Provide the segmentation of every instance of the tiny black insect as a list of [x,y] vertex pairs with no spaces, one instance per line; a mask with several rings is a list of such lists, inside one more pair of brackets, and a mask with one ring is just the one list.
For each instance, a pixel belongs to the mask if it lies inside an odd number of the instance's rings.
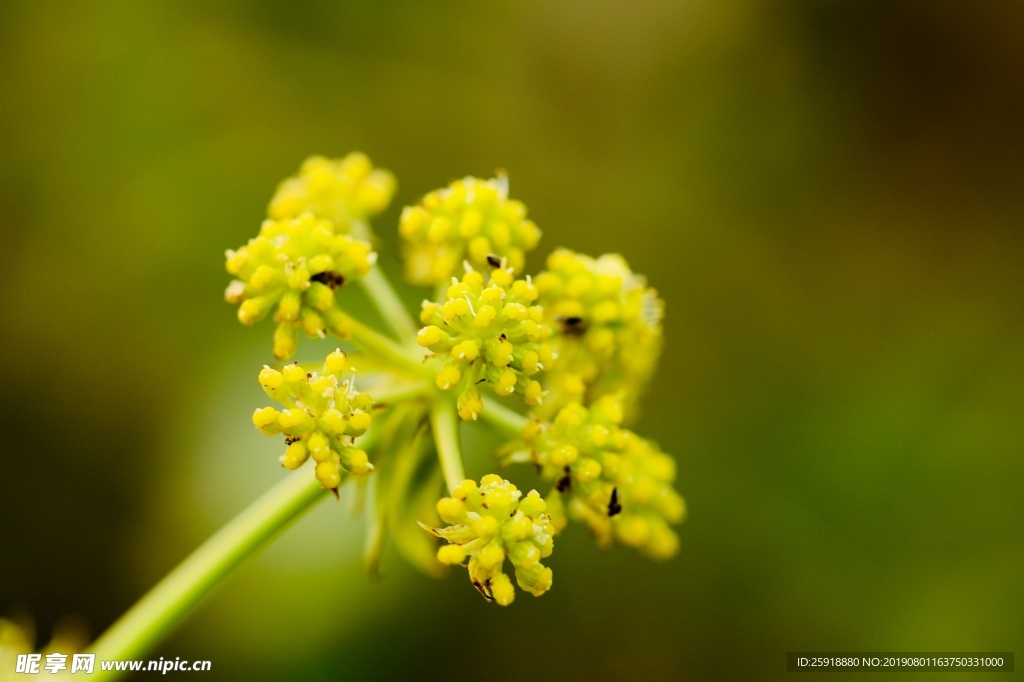
[[334,271],[326,271],[313,275],[310,279],[313,281],[321,283],[327,286],[333,290],[336,290],[345,284],[345,277],[341,273]]
[[501,267],[501,259],[495,254],[488,254],[486,258],[487,264],[494,268],[498,268]]
[[622,511],[622,507],[618,500],[618,491],[616,486],[612,491],[610,500],[608,506],[608,516],[612,517],[618,514]]
[[571,487],[572,480],[571,479],[571,470],[567,465],[564,470],[564,475],[556,482],[556,489],[561,493],[568,491]]
[[583,318],[576,316],[570,316],[558,319],[561,323],[563,334],[574,336],[579,336],[585,333],[587,328]]

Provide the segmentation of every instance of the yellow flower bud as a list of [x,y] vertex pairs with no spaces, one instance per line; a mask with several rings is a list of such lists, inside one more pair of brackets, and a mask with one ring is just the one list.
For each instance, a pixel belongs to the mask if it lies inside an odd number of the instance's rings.
[[273,407],[265,407],[256,410],[253,416],[253,422],[256,427],[262,429],[278,422],[278,413]]
[[465,559],[467,555],[466,551],[459,545],[446,545],[439,548],[437,554],[437,558],[442,564],[451,565],[457,565],[462,563]]
[[247,325],[253,324],[266,315],[269,309],[268,301],[264,298],[251,298],[242,301],[239,307],[237,315],[240,322]]
[[467,340],[453,346],[451,353],[452,357],[458,360],[462,360],[467,362],[471,362],[479,357],[480,352],[478,343],[473,340]]
[[271,391],[280,388],[284,383],[284,378],[282,374],[268,366],[264,366],[259,375],[259,381],[265,390]]
[[463,518],[465,514],[465,505],[463,501],[459,499],[448,497],[440,499],[437,505],[437,511],[442,520],[450,524],[459,523]]
[[350,320],[343,324],[344,318],[336,304],[333,290],[366,274],[376,257],[368,243],[336,232],[335,223],[308,213],[281,216],[264,222],[258,235],[238,250],[227,252],[227,269],[238,279],[229,286],[225,296],[229,302],[238,304],[238,320],[244,324],[253,324],[263,318],[276,306],[274,345],[275,358],[287,359],[295,353],[299,327],[310,337],[322,337],[328,330],[345,337],[351,324]]
[[[477,535],[481,536],[490,535],[496,533],[501,524],[496,520],[494,516],[487,515],[472,524],[473,532]],[[484,483],[485,486],[490,484]]]
[[309,453],[308,449],[303,442],[299,441],[289,445],[285,452],[280,458],[282,465],[290,469],[298,469],[309,457]]
[[442,498],[437,505],[438,514],[450,526],[442,528],[422,527],[451,543],[437,550],[437,558],[443,564],[458,565],[469,559],[466,565],[471,582],[486,597],[501,605],[508,605],[515,599],[511,579],[502,570],[506,559],[512,563],[519,586],[535,595],[543,594],[551,586],[551,571],[539,562],[552,553],[555,528],[545,510],[545,503],[535,490],[524,497],[516,487],[499,476],[491,474],[482,478],[479,487],[471,480],[462,481],[450,498]]
[[543,391],[541,385],[538,381],[533,380],[528,383],[524,392],[524,402],[528,405],[537,405],[541,404],[543,396]]
[[388,171],[375,169],[364,154],[355,152],[341,159],[332,160],[321,157],[311,157],[304,162],[297,175],[282,181],[268,208],[269,215],[275,219],[288,219],[295,218],[307,211],[320,218],[332,221],[340,232],[349,232],[353,224],[383,211],[391,200],[396,184],[393,175]]
[[349,383],[339,381],[338,374],[346,368],[345,355],[339,349],[328,355],[320,371],[308,371],[295,363],[287,365],[280,372],[265,366],[259,376],[260,383],[271,397],[284,405],[285,409],[279,412],[270,407],[255,411],[253,422],[267,436],[282,432],[287,438],[288,447],[279,460],[288,469],[298,469],[310,456],[316,463],[315,476],[325,487],[336,488],[340,483],[343,470],[358,475],[370,473],[373,469],[366,452],[353,446],[351,441],[369,429],[371,419],[367,410],[372,406],[372,399],[354,390]]
[[348,452],[348,469],[354,474],[359,475],[366,474],[373,470],[373,466],[369,462],[367,453],[363,450],[353,449]]
[[458,487],[453,491],[453,495],[462,500],[464,500],[472,493],[477,490],[477,486],[476,482],[470,479],[466,479],[460,483]]
[[371,415],[368,413],[360,411],[354,411],[349,417],[348,422],[349,426],[352,431],[361,433],[366,431],[370,427],[371,421]]
[[438,327],[432,325],[420,329],[417,335],[417,343],[421,346],[429,348],[442,342],[447,335]]
[[479,393],[474,386],[469,386],[459,397],[457,403],[457,409],[460,417],[464,420],[471,421],[475,421],[483,410],[483,403]]
[[496,312],[493,306],[489,305],[484,305],[478,310],[473,323],[478,327],[485,327],[491,324],[496,316]]
[[325,365],[328,372],[336,376],[342,373],[347,368],[346,359],[346,354],[339,349],[337,349],[328,355],[325,362]]
[[315,472],[316,478],[320,481],[324,488],[333,489],[337,488],[340,484],[340,474],[338,466],[330,461],[324,461],[318,463],[315,468]]
[[551,424],[528,423],[524,429],[522,447],[530,452],[532,461],[540,466],[541,475],[552,482],[559,494],[548,500],[554,526],[559,529],[565,522],[565,509],[573,519],[585,522],[601,545],[610,544],[615,539],[634,547],[655,559],[667,558],[676,551],[678,540],[668,524],[680,522],[685,515],[685,503],[671,485],[675,472],[672,458],[659,451],[656,446],[618,425],[623,416],[621,404],[612,397],[603,397],[589,409],[577,403],[570,403],[558,411]]
[[549,385],[554,395],[542,416],[549,416],[563,406],[586,395],[591,399],[603,396],[618,396],[626,413],[632,413],[653,372],[661,347],[661,321],[663,304],[643,277],[632,272],[624,259],[617,255],[605,255],[596,259],[559,248],[547,260],[548,270],[536,278],[539,299],[551,328],[555,330],[553,340],[555,353],[563,359],[553,367]]
[[439,372],[436,377],[436,385],[442,390],[448,390],[457,384],[461,378],[461,373],[455,366],[448,365]]
[[506,606],[512,603],[515,595],[513,586],[509,578],[504,574],[499,574],[492,579],[490,586],[491,592],[495,602],[502,606]]
[[550,455],[551,463],[557,467],[565,467],[575,462],[578,456],[578,451],[572,444],[565,444],[552,451]]
[[424,196],[418,206],[405,208],[402,212],[399,227],[408,278],[415,284],[432,285],[443,282],[454,275],[463,261],[468,260],[472,268],[479,270],[503,261],[502,268],[509,267],[516,271],[522,268],[524,251],[536,248],[540,233],[535,224],[525,219],[526,209],[520,202],[509,200],[505,194],[506,181],[502,179],[482,180],[474,178],[465,178]]
[[[509,289],[516,283],[510,270],[492,269],[488,282],[479,271],[470,270],[446,289],[447,300],[436,303],[424,303],[421,319],[427,324],[419,332],[417,342],[437,353],[448,351],[449,361],[436,377],[437,385],[444,390],[453,386],[463,377],[470,376],[474,383],[488,383],[498,396],[510,396],[519,392],[528,404],[540,404],[544,392],[540,384],[526,379],[542,370],[542,358],[551,356],[551,351],[536,341],[550,334],[539,309],[541,323],[524,318],[531,314],[526,300],[517,298]],[[469,394],[459,400],[460,417],[474,420],[484,406],[477,394]]]
[[283,321],[277,325],[273,339],[273,353],[275,358],[283,360],[293,356],[296,351],[298,339],[297,329],[293,322]]

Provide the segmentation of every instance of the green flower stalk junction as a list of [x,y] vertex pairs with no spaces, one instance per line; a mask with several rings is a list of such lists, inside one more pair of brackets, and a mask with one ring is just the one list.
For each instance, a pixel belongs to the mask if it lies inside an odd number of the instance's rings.
[[[684,501],[673,487],[675,460],[630,428],[661,351],[663,306],[655,291],[619,255],[587,256],[565,249],[554,250],[541,273],[524,274],[525,254],[537,246],[542,234],[521,202],[509,198],[507,178],[458,180],[402,210],[398,231],[406,279],[429,292],[417,314],[411,316],[376,263],[378,242],[369,221],[388,206],[397,184],[390,172],[373,167],[366,155],[355,153],[337,161],[313,156],[279,186],[257,235],[225,256],[231,278],[224,294],[242,324],[272,329],[272,361],[253,373],[273,404],[256,408],[252,423],[265,435],[282,439],[280,463],[293,474],[234,519],[163,580],[89,648],[102,658],[130,658],[144,653],[179,623],[196,603],[245,558],[313,504],[347,484],[372,486],[376,518],[365,559],[373,567],[388,537],[407,560],[431,574],[446,566],[464,567],[473,586],[487,600],[507,607],[520,591],[540,597],[553,586],[552,558],[559,533],[572,521],[584,523],[601,547],[625,544],[659,561],[672,557],[679,547],[673,525],[684,519]],[[464,428],[488,429],[506,443],[493,455],[494,472],[475,482],[464,477],[460,431]],[[351,288],[360,287],[377,308],[388,329],[378,330],[348,312],[346,298]],[[303,337],[337,339],[340,347],[314,366],[292,361]],[[522,491],[513,484],[517,464],[535,471],[545,483],[542,490]]]

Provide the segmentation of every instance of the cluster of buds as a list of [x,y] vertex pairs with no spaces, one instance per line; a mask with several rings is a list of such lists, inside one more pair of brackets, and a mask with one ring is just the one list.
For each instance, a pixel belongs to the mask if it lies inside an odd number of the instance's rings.
[[536,247],[541,233],[535,224],[526,218],[526,208],[521,202],[508,199],[506,178],[482,180],[470,177],[451,183],[448,187],[427,194],[418,205],[405,208],[401,216],[398,233],[402,236],[407,278],[417,285],[433,285],[445,282],[457,272],[463,261],[468,261],[473,268],[480,270],[500,263],[516,272],[523,270],[526,252]]
[[276,306],[274,317],[277,325],[274,336],[274,356],[281,360],[289,359],[296,351],[299,329],[312,338],[323,338],[329,329],[343,339],[349,335],[350,319],[338,308],[334,294],[337,289],[352,280],[363,276],[373,267],[377,256],[368,243],[334,231],[333,222],[305,213],[295,219],[265,220],[258,235],[241,248],[227,251],[227,271],[237,278],[230,283],[225,293],[226,301],[239,305],[237,319],[248,326],[262,319]]
[[443,498],[437,503],[437,511],[442,520],[450,525],[443,528],[423,527],[449,542],[437,551],[438,561],[450,565],[460,565],[468,559],[467,566],[470,580],[483,596],[505,606],[514,600],[514,591],[510,579],[502,570],[506,558],[512,563],[518,586],[536,597],[545,593],[552,585],[552,571],[540,562],[552,554],[554,530],[550,516],[546,512],[546,503],[534,489],[524,497],[517,487],[495,474],[483,476],[479,486],[472,480],[465,480],[452,492],[452,496]]
[[371,424],[372,399],[368,394],[357,392],[351,380],[340,381],[339,377],[346,368],[346,356],[339,349],[328,355],[319,372],[308,372],[296,363],[286,365],[281,372],[266,366],[259,375],[259,382],[269,396],[284,406],[283,410],[267,407],[255,410],[252,423],[266,435],[285,434],[287,449],[279,459],[286,468],[297,469],[311,457],[316,462],[315,476],[326,489],[337,489],[341,482],[342,470],[355,474],[367,474],[373,469],[366,452],[354,446],[355,438],[364,434]]
[[616,254],[606,254],[596,259],[559,248],[547,259],[547,270],[538,275],[535,281],[545,313],[555,332],[552,342],[560,359],[546,383],[554,398],[549,404],[552,411],[571,401],[593,402],[605,395],[619,395],[630,413],[654,371],[661,348],[663,303],[640,275],[633,273],[624,259]]
[[483,274],[468,268],[461,281],[454,278],[441,303],[424,301],[420,320],[427,325],[418,332],[417,343],[437,354],[446,354],[447,360],[436,376],[437,386],[445,391],[462,384],[463,388],[458,399],[458,412],[463,419],[475,421],[483,406],[476,384],[487,383],[499,397],[520,393],[527,405],[540,405],[543,395],[541,384],[533,377],[553,362],[552,348],[546,343],[551,331],[544,319],[544,310],[534,304],[539,293],[530,279],[515,279],[510,269],[493,269],[485,286]]
[[[540,562],[552,553],[553,536],[572,519],[586,523],[602,545],[627,544],[658,560],[675,554],[679,541],[671,526],[685,516],[684,501],[674,489],[675,460],[624,427],[654,371],[662,343],[662,301],[618,254],[593,258],[560,248],[551,254],[541,275],[520,277],[527,252],[536,247],[541,234],[521,202],[509,199],[506,179],[465,178],[433,192],[402,212],[399,228],[407,278],[416,285],[437,286],[436,301],[423,301],[416,343],[433,354],[423,359],[407,324],[393,325],[394,341],[351,319],[335,302],[336,289],[369,273],[377,258],[369,243],[369,217],[385,209],[395,190],[395,178],[359,153],[336,161],[314,156],[278,187],[259,235],[227,256],[227,270],[235,277],[225,293],[245,325],[274,313],[274,355],[284,361],[295,354],[299,330],[314,338],[331,334],[351,340],[377,362],[414,379],[413,386],[384,383],[379,392],[418,398],[386,409],[372,436],[389,444],[376,461],[378,527],[392,529],[399,519],[425,519],[420,502],[436,500],[436,488],[412,491],[413,482],[446,479],[452,492],[435,507],[445,526],[419,525],[449,542],[433,554],[433,538],[423,533],[401,545],[423,565],[466,565],[472,583],[487,598],[505,606],[514,600],[513,583],[502,567],[510,560],[519,588],[538,596],[551,588],[552,572]],[[335,492],[346,474],[368,474],[375,468],[354,441],[370,427],[371,398],[339,378],[347,365],[344,353],[335,350],[316,373],[292,364],[260,372],[260,384],[285,409],[261,408],[252,420],[265,435],[285,434],[287,449],[279,461],[294,470],[312,457],[319,483]],[[479,385],[487,384],[498,398],[517,396],[532,410],[519,441],[505,449],[507,462],[533,464],[553,488],[546,501],[535,490],[526,495],[497,474],[463,482],[457,418],[476,422],[484,408]],[[390,321],[401,303],[376,271],[360,283]],[[484,415],[515,437],[522,419],[506,410]],[[419,463],[433,446],[420,440],[430,429],[442,466],[425,473]]]
[[352,153],[342,159],[333,160],[318,156],[309,157],[302,165],[297,175],[284,180],[279,186],[268,207],[268,215],[274,220],[288,220],[309,211],[319,218],[333,221],[338,233],[351,233],[354,227],[388,207],[397,183],[392,173],[382,169],[375,169],[366,154]]
[[652,558],[666,559],[674,555],[678,548],[678,538],[669,525],[681,521],[685,513],[684,502],[672,486],[675,476],[675,461],[654,445],[620,426],[624,410],[617,399],[605,396],[589,409],[574,402],[561,409],[549,425],[531,421],[523,429],[524,448],[511,454],[510,461],[528,461],[537,465],[545,478],[554,482],[555,491],[550,500],[555,526],[560,529],[566,524],[565,514],[588,525],[601,545],[608,546],[615,540],[639,549]]

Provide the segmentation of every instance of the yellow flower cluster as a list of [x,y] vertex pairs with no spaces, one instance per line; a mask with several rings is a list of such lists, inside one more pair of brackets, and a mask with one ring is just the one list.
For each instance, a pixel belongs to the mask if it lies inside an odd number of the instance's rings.
[[333,160],[320,156],[309,157],[300,168],[298,174],[282,181],[268,207],[268,214],[272,219],[283,220],[294,218],[309,211],[319,218],[334,221],[337,233],[350,233],[355,221],[361,222],[385,209],[393,196],[396,184],[393,174],[383,169],[374,169],[369,158],[355,151],[342,159]]
[[624,259],[616,254],[606,254],[596,259],[559,248],[548,257],[547,269],[534,279],[539,292],[539,300],[555,332],[552,343],[559,358],[558,366],[549,374],[546,386],[553,394],[547,414],[571,401],[590,403],[605,395],[619,395],[629,413],[646,386],[655,368],[661,348],[663,303],[642,277],[632,272]]
[[482,477],[479,487],[473,480],[465,480],[454,490],[451,497],[441,498],[436,507],[441,520],[451,525],[444,528],[423,527],[449,542],[438,550],[437,557],[442,563],[452,565],[462,564],[468,556],[468,572],[473,585],[487,598],[505,606],[514,601],[514,590],[509,578],[502,570],[506,557],[513,564],[518,587],[536,596],[545,593],[552,586],[552,571],[540,561],[552,554],[554,529],[546,508],[546,503],[534,489],[524,497],[517,487],[495,474]]
[[433,352],[448,354],[447,362],[436,376],[436,384],[444,391],[463,383],[457,410],[463,419],[475,421],[483,406],[476,384],[486,382],[500,397],[520,393],[528,405],[540,405],[543,395],[541,385],[533,376],[552,363],[553,354],[546,341],[551,331],[544,321],[544,311],[536,305],[537,289],[529,279],[515,280],[510,269],[494,269],[486,283],[482,274],[474,269],[466,272],[461,281],[454,279],[446,292],[446,299],[440,303],[424,301],[420,320],[427,325],[418,332],[417,343]]
[[226,268],[235,278],[224,293],[227,302],[239,304],[238,319],[244,324],[252,324],[263,318],[276,306],[275,319],[277,326],[274,336],[274,355],[279,359],[288,359],[296,352],[299,328],[312,338],[322,338],[329,329],[343,339],[350,333],[350,320],[337,306],[333,292],[347,282],[365,275],[375,263],[377,255],[368,243],[343,234],[336,234],[332,221],[318,219],[308,213],[293,219],[264,221],[258,236],[240,249],[227,251]]
[[654,559],[668,559],[678,550],[678,538],[669,526],[682,520],[685,513],[684,501],[672,486],[675,476],[675,461],[651,443],[620,426],[623,414],[622,406],[614,397],[604,397],[589,409],[574,402],[561,409],[549,426],[532,421],[524,427],[523,436],[526,450],[512,455],[511,460],[529,461],[539,466],[544,477],[555,482],[555,487],[560,496],[553,494],[550,499],[550,510],[557,528],[564,527],[566,510],[570,517],[586,522],[602,546],[608,546],[615,540],[637,548]]
[[[436,301],[423,301],[416,343],[433,354],[429,357],[413,346],[403,305],[375,264],[368,219],[386,208],[396,190],[393,174],[373,167],[367,156],[355,152],[340,160],[312,157],[278,187],[259,235],[227,256],[227,270],[235,277],[224,294],[247,325],[274,313],[274,355],[283,361],[295,355],[300,330],[313,338],[331,333],[352,340],[375,368],[400,370],[404,380],[373,385],[385,415],[362,444],[382,438],[377,500],[378,527],[392,531],[408,555],[436,569],[432,537],[398,530],[399,520],[425,519],[441,476],[455,489],[435,506],[443,527],[423,527],[449,542],[435,554],[441,564],[466,566],[472,583],[487,598],[507,606],[515,597],[513,582],[502,570],[509,559],[519,587],[537,596],[551,588],[552,572],[540,562],[552,553],[553,536],[572,519],[586,523],[602,545],[627,544],[658,560],[668,558],[679,548],[672,526],[685,516],[685,502],[674,489],[675,461],[651,442],[624,428],[654,371],[661,350],[663,302],[617,253],[594,258],[565,249],[554,250],[538,277],[521,276],[527,253],[537,246],[541,234],[522,203],[508,198],[507,178],[456,180],[403,210],[398,227],[407,278],[414,284],[436,286]],[[260,384],[284,409],[261,408],[252,422],[266,435],[284,434],[288,448],[279,460],[293,470],[314,459],[316,477],[325,488],[336,490],[346,474],[368,474],[374,467],[355,441],[370,428],[372,399],[340,378],[348,363],[339,349],[315,373],[293,364],[260,372]],[[554,489],[546,501],[535,490],[525,495],[501,476],[487,475],[478,483],[463,479],[458,418],[475,422],[484,410],[481,384],[487,384],[497,397],[519,396],[532,411],[518,441],[504,448],[506,462],[531,463]],[[367,275],[360,284],[394,331],[393,340],[350,318],[334,300],[338,287]],[[515,435],[523,418],[495,405],[488,424]],[[431,451],[426,435],[431,433],[441,466],[432,468],[429,486],[420,460]],[[384,530],[373,538],[371,556],[379,556]]]
[[456,273],[464,260],[479,270],[494,267],[510,268],[516,273],[523,269],[526,252],[536,247],[541,233],[535,224],[526,218],[526,208],[520,201],[507,199],[507,184],[504,178],[485,180],[468,177],[426,195],[419,205],[405,208],[400,218],[399,233],[402,238],[407,277],[413,284],[432,285],[444,282]]
[[329,354],[320,372],[308,372],[296,363],[286,365],[281,372],[266,366],[260,373],[259,381],[267,394],[286,408],[281,411],[268,406],[255,411],[252,422],[263,433],[270,436],[282,433],[286,436],[287,449],[279,460],[286,468],[297,469],[311,456],[316,463],[315,476],[325,488],[336,489],[341,481],[342,469],[355,474],[367,474],[373,469],[366,452],[353,446],[355,438],[365,433],[371,422],[372,399],[369,395],[356,391],[351,381],[340,382],[339,377],[346,368],[346,356],[339,349]]

